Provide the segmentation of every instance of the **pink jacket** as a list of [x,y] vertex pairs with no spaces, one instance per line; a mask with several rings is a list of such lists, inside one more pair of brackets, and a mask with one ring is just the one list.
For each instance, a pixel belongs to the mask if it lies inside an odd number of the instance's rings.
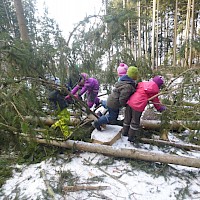
[[[152,81],[147,81],[149,82],[139,82],[135,92],[136,93],[132,94],[127,103],[130,107],[137,111],[142,112],[143,112],[145,108],[148,103],[148,99],[159,93],[159,88],[156,83]],[[158,111],[160,110],[162,106],[160,102],[158,97],[156,97],[151,100],[153,102],[154,106]]]

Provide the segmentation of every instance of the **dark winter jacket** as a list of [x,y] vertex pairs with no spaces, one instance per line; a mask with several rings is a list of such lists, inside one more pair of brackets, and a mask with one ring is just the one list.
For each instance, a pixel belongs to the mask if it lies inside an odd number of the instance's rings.
[[131,95],[135,92],[136,86],[136,85],[135,81],[126,75],[124,75],[124,77],[123,75],[117,83],[116,82],[114,88],[112,92],[108,97],[107,102],[107,106],[110,108],[114,109],[118,109],[122,107],[126,106],[126,104]]

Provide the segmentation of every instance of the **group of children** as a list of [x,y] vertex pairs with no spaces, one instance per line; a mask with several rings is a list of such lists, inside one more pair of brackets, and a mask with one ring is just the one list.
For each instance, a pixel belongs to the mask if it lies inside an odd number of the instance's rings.
[[[137,142],[141,139],[140,128],[140,119],[144,110],[150,100],[156,109],[160,112],[165,111],[166,107],[160,103],[158,96],[156,96],[164,82],[163,78],[160,76],[155,76],[151,81],[145,81],[137,83],[137,80],[139,76],[139,72],[137,67],[133,66],[128,67],[125,63],[120,63],[117,71],[119,78],[114,87],[111,93],[108,97],[106,103],[104,101],[104,105],[108,109],[108,114],[100,116],[96,121],[94,121],[93,125],[97,130],[102,131],[102,124],[110,124],[118,119],[119,112],[121,108],[125,107],[125,115],[123,123],[122,136],[128,136],[128,141],[133,142]],[[93,105],[97,106],[102,103],[98,97],[99,87],[99,83],[97,79],[89,77],[87,73],[81,73],[80,78],[77,85],[71,90],[71,94],[80,99],[82,95],[87,92],[87,104],[90,109]],[[68,94],[65,98],[66,101],[69,101],[71,97]]]

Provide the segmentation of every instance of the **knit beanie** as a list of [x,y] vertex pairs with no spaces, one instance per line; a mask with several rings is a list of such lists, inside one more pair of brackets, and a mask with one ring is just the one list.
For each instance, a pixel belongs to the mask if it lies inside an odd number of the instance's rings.
[[164,80],[162,76],[155,76],[153,79],[153,81],[157,84],[159,88],[164,84]]
[[126,74],[128,67],[125,63],[120,63],[118,68],[117,69],[118,76],[120,76],[120,77]]
[[127,71],[127,73],[128,77],[133,78],[131,79],[137,80],[139,72],[137,67],[133,66],[130,66]]

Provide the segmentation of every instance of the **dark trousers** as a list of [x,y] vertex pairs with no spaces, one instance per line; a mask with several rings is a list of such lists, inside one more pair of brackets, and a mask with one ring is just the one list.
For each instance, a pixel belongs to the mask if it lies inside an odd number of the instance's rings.
[[138,134],[138,133],[140,129],[140,120],[142,113],[143,112],[134,111],[136,110],[132,109],[129,105],[127,105],[125,111],[125,118],[124,118],[122,134],[126,136],[132,134],[130,135],[134,134]]

